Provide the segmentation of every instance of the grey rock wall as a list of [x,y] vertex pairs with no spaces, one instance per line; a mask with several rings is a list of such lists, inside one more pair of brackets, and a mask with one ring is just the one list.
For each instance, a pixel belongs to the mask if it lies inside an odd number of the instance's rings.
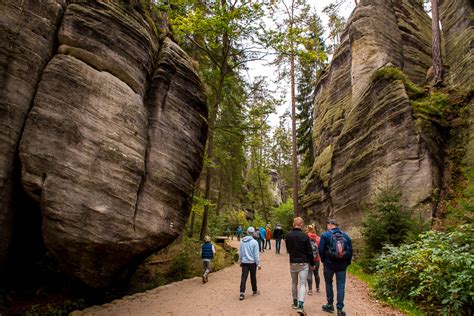
[[[45,31],[50,53],[44,56],[42,63],[31,61],[38,69],[38,75],[23,78],[31,95],[23,114],[16,124],[6,123],[19,136],[11,141],[10,162],[19,156],[21,164],[21,181],[23,189],[35,202],[41,211],[42,238],[47,249],[57,260],[61,270],[93,287],[106,287],[149,254],[166,246],[182,232],[190,210],[189,199],[193,185],[201,170],[207,130],[207,105],[201,82],[188,57],[175,43],[155,31],[157,27],[145,14],[118,2],[78,2],[67,5],[56,4],[55,24]],[[37,12],[36,2],[25,2],[11,10],[11,21],[5,24],[9,26],[20,19],[24,11]],[[43,47],[27,39],[30,54],[43,53]],[[10,91],[1,89],[7,95],[27,89],[13,82]],[[2,204],[8,201],[9,192],[1,187]],[[0,172],[5,172],[5,178],[11,179],[11,167],[5,166]],[[20,43],[9,41],[9,45],[20,49]],[[9,69],[5,72],[14,78],[17,72]],[[15,207],[7,207],[7,214],[15,213]],[[13,113],[17,106],[6,108],[7,113]],[[20,67],[30,67],[24,61],[19,60]],[[5,60],[1,66],[10,67],[11,62]]]
[[44,68],[55,53],[54,49],[56,44],[58,28],[65,8],[65,0],[25,1],[7,1],[0,1],[0,128],[0,275],[6,268],[13,230],[13,208],[15,203],[12,197],[15,189],[20,180],[14,178],[14,173],[18,174],[19,165],[16,156],[19,142],[27,114],[31,107],[38,83]]
[[320,78],[316,86],[313,144],[315,155],[313,168],[305,183],[302,200],[303,213],[323,224],[328,217],[336,217],[344,229],[359,226],[364,214],[364,208],[380,187],[395,186],[402,191],[405,203],[412,207],[419,206],[425,216],[430,217],[432,206],[428,203],[439,184],[439,169],[419,134],[413,120],[411,102],[401,81],[380,79],[374,80],[374,72],[387,66],[394,66],[401,70],[414,82],[422,84],[430,64],[430,19],[416,1],[409,0],[399,1],[361,0],[349,20],[341,38],[341,42],[330,65]]

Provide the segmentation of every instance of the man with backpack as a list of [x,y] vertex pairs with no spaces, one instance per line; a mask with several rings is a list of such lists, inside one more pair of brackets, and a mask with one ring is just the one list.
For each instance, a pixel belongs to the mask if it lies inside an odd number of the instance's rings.
[[338,316],[345,316],[344,307],[345,284],[346,278],[346,269],[351,264],[352,256],[352,242],[349,236],[344,232],[338,228],[338,222],[334,219],[329,219],[327,222],[327,230],[321,237],[319,251],[321,260],[324,266],[323,271],[326,287],[327,304],[322,306],[322,310],[328,312],[334,312],[334,307],[333,276],[336,275],[337,300],[337,304],[336,304]]

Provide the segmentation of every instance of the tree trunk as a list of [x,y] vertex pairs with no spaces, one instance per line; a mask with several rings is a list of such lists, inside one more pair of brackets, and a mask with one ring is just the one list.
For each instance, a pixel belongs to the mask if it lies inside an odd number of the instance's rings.
[[222,168],[221,167],[219,174],[219,188],[217,200],[216,212],[216,216],[219,216],[220,212],[222,208],[223,202],[223,192],[224,186],[223,184],[224,180],[223,179],[224,177]]
[[[216,90],[216,94],[215,101],[212,108],[208,123],[209,129],[208,135],[207,158],[211,163],[213,157],[214,124],[217,118],[218,108],[221,102],[222,94],[224,86],[224,81],[229,71],[228,59],[230,46],[228,35],[225,32],[223,36],[222,57],[222,62],[220,68],[220,75]],[[201,241],[207,233],[209,210],[209,206],[207,203],[204,208],[203,219],[200,234]],[[206,168],[206,174],[205,195],[204,197],[208,202],[210,198],[211,182],[211,176],[212,168],[208,165]],[[225,0],[222,0],[223,8],[225,5]]]
[[[209,203],[206,203],[204,210],[201,228],[200,233],[200,240],[203,240],[207,232],[208,221],[209,211]],[[209,201],[210,196],[211,176],[211,172],[212,168],[208,164],[206,167],[206,174],[205,187],[204,200]],[[213,141],[214,135],[213,130],[209,125],[208,141],[207,145],[207,158],[212,161],[213,153]]]
[[190,226],[188,234],[189,239],[190,238],[192,238],[194,234],[195,217],[195,213],[194,210],[192,210],[191,215]]
[[298,205],[298,183],[297,158],[297,153],[296,130],[296,115],[295,92],[295,55],[293,50],[290,56],[290,66],[291,88],[291,104],[292,116],[291,114],[292,122],[292,169],[293,187],[293,191],[294,213],[295,217],[299,216]]
[[443,81],[443,69],[441,49],[441,36],[439,24],[438,0],[431,0],[432,12],[432,57],[433,61],[434,83],[435,85]]

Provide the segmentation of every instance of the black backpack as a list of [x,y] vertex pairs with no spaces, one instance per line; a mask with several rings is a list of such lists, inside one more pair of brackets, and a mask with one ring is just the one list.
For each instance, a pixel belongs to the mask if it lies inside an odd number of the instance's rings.
[[330,240],[327,254],[330,259],[334,261],[344,261],[348,259],[350,255],[350,251],[347,238],[346,239],[341,231],[333,231]]

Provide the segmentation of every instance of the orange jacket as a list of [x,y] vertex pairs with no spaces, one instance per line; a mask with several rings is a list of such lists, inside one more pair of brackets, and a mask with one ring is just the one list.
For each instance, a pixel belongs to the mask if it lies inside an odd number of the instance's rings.
[[269,230],[271,229],[267,227],[266,230],[266,238],[264,239],[269,240],[271,240],[272,234],[271,230]]

